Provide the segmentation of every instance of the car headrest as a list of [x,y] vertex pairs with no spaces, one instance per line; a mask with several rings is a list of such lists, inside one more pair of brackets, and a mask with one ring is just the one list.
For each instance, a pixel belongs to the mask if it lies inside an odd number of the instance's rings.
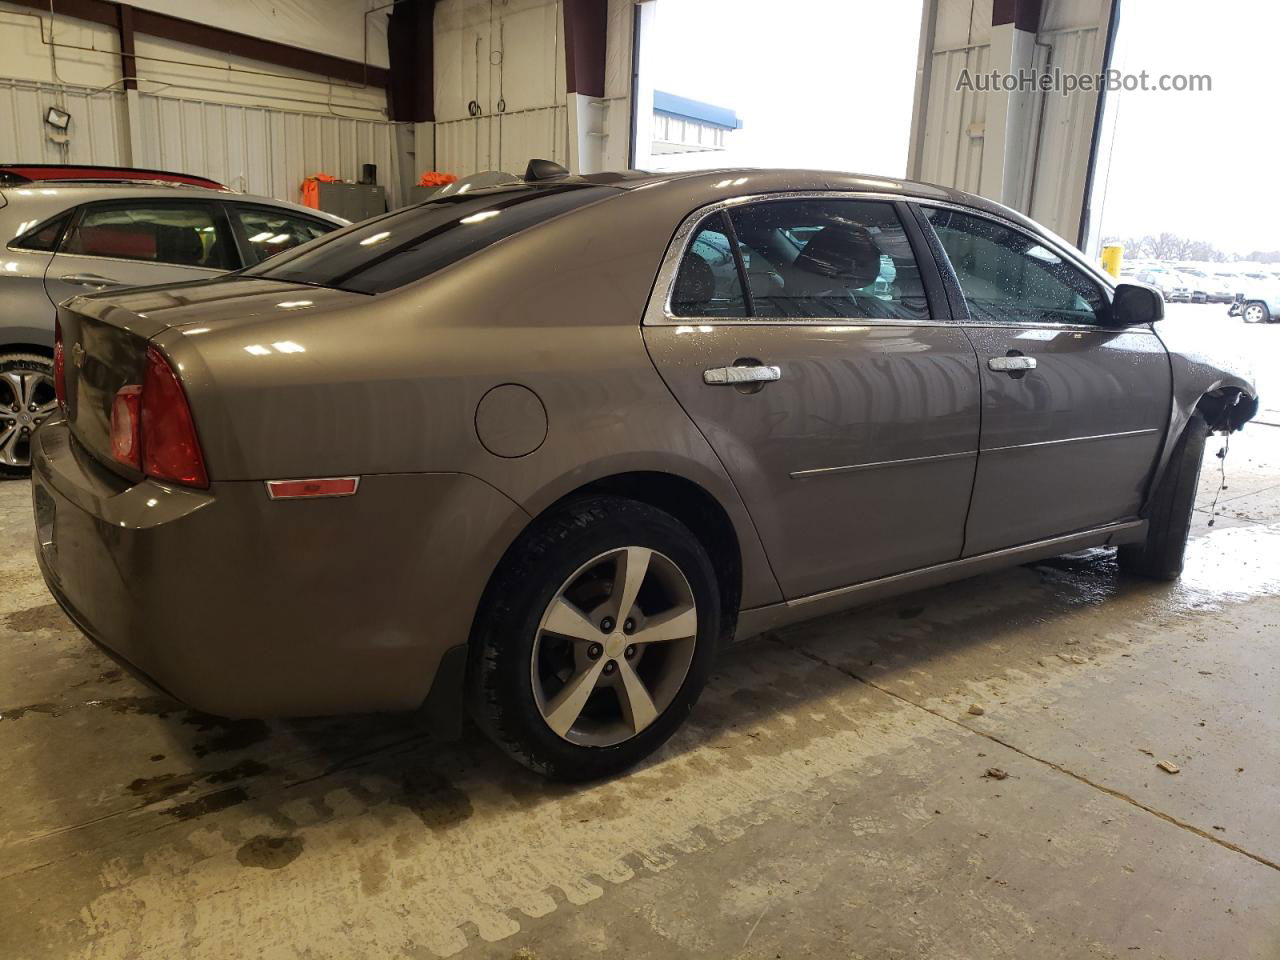
[[715,289],[715,276],[709,264],[701,257],[695,254],[689,254],[682,264],[672,294],[672,306],[677,313],[710,303],[714,299]]
[[204,256],[204,250],[199,234],[194,228],[170,225],[160,225],[156,227],[157,239],[157,259],[172,263],[192,265],[200,265]]
[[865,227],[849,224],[833,224],[824,227],[814,234],[798,255],[792,266],[801,270],[838,280],[849,288],[862,288],[874,281],[879,275],[881,267],[881,253]]

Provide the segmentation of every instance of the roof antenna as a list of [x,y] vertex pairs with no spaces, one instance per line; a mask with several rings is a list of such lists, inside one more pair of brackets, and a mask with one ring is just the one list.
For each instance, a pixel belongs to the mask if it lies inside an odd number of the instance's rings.
[[534,182],[570,176],[570,171],[563,166],[550,160],[534,158],[529,161],[524,177],[527,182]]

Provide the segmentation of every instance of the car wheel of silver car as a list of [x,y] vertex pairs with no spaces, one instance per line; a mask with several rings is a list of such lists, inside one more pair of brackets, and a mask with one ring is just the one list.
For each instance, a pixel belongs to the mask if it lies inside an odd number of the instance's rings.
[[54,412],[57,406],[51,361],[39,355],[26,353],[0,353],[0,476],[23,476],[29,473],[31,458],[31,436],[36,427]]
[[1265,304],[1258,302],[1250,302],[1245,305],[1243,312],[1243,316],[1246,323],[1264,323],[1270,321],[1269,312]]
[[623,771],[653,752],[673,734],[697,700],[713,660],[720,624],[718,583],[708,555],[694,535],[674,517],[646,504],[622,498],[595,497],[571,503],[536,522],[512,549],[491,584],[472,639],[471,683],[472,711],[483,730],[517,760],[539,772],[563,780],[595,779]]
[[1148,513],[1148,534],[1144,542],[1121,546],[1118,552],[1119,563],[1122,570],[1142,576],[1166,580],[1176,579],[1183,570],[1184,558],[1209,428],[1205,419],[1198,413],[1192,415],[1172,453],[1164,474],[1152,498]]

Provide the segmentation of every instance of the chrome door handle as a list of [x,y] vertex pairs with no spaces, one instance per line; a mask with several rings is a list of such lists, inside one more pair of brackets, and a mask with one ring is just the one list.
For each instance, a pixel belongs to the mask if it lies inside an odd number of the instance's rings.
[[59,278],[63,282],[79,285],[101,287],[119,285],[119,282],[113,279],[90,273],[84,273],[82,274],[75,274],[65,275]]
[[996,372],[1015,372],[1036,369],[1037,361],[1035,357],[1021,356],[992,357],[988,361],[989,369]]
[[714,368],[705,370],[703,376],[704,383],[711,385],[731,385],[774,382],[781,379],[781,369],[775,365],[745,365]]

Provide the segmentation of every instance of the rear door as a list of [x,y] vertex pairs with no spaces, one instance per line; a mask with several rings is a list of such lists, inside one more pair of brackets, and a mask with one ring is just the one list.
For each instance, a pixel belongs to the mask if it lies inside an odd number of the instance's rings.
[[1106,325],[1111,295],[1097,280],[1046,239],[1009,224],[970,211],[928,206],[922,208],[955,272],[968,313],[964,326],[977,350],[983,389],[981,450],[966,536],[965,555],[981,554],[1137,516],[1168,425],[1171,408],[1171,375],[1167,352],[1150,326],[1119,329]]
[[45,289],[54,304],[76,295],[114,288],[210,278],[241,265],[225,217],[215,203],[193,199],[140,198],[89,203],[81,207],[45,272]]
[[960,557],[979,431],[978,374],[973,350],[961,329],[951,322],[918,226],[902,218],[909,211],[891,201],[824,195],[807,198],[766,198],[707,210],[690,218],[677,232],[650,305],[643,335],[659,372],[719,455],[751,513],[785,596],[794,598]]

